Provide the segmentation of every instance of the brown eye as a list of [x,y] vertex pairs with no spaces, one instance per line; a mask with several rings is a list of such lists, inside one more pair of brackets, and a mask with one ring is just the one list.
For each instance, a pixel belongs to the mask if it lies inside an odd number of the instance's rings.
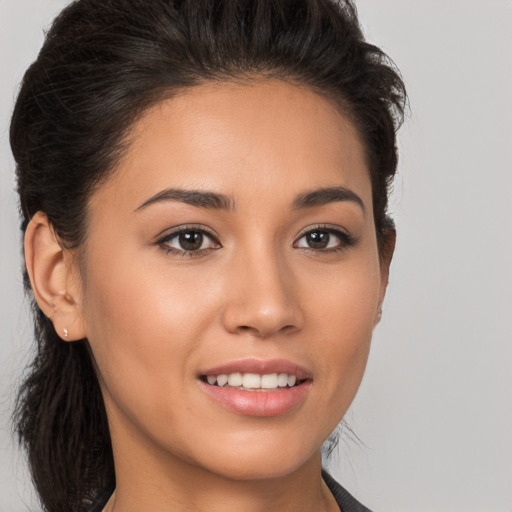
[[179,248],[188,251],[195,251],[201,249],[203,244],[204,237],[202,233],[197,231],[186,231],[188,232],[183,232],[178,235],[178,242]]
[[323,231],[314,231],[306,234],[305,237],[306,243],[310,248],[317,249],[324,249],[329,246],[329,242],[331,237],[329,232]]
[[203,229],[181,228],[167,235],[158,241],[158,243],[161,247],[169,252],[180,253],[190,253],[206,251],[210,249],[215,249],[221,246],[213,236]]
[[316,228],[310,230],[305,233],[295,242],[294,247],[302,248],[321,251],[323,250],[327,251],[341,249],[345,248],[354,244],[355,242],[349,234],[339,229],[329,228]]

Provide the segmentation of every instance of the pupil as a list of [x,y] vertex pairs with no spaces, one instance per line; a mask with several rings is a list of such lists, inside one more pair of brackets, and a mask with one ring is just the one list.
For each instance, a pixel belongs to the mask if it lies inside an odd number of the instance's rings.
[[203,241],[203,237],[202,233],[195,231],[190,231],[188,232],[180,233],[179,238],[179,243],[182,249],[186,250],[191,251],[197,250],[201,248]]
[[324,231],[316,231],[307,234],[306,237],[309,247],[316,249],[322,249],[327,247],[329,242],[329,233]]

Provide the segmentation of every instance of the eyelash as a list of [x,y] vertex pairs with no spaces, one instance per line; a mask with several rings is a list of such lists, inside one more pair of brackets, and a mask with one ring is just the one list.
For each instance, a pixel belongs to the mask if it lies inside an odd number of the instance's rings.
[[[187,226],[183,226],[169,233],[157,240],[156,244],[162,248],[167,254],[171,253],[178,256],[191,257],[200,257],[211,251],[222,247],[216,236],[211,232],[203,227]],[[307,229],[299,236],[293,244],[293,247],[318,253],[334,253],[343,251],[352,246],[357,242],[350,234],[340,229],[325,225],[318,225]],[[211,244],[216,246],[202,249],[190,250],[180,249],[167,245],[172,241],[178,238],[180,235],[187,233],[197,233],[209,239]],[[335,236],[339,240],[339,244],[334,247],[326,248],[300,247],[296,244],[305,237],[316,232],[320,232]]]
[[[221,246],[215,235],[205,228],[192,226],[183,226],[165,235],[156,242],[167,254],[171,253],[175,255],[187,257],[199,257],[212,250],[220,248]],[[207,238],[210,239],[212,244],[216,245],[216,247],[209,247],[204,249],[190,250],[180,249],[166,245],[184,233],[198,233]]]
[[[344,230],[328,225],[318,225],[316,226],[307,228],[297,239],[294,243],[294,247],[309,251],[320,253],[335,253],[343,251],[356,244],[356,239]],[[298,242],[309,234],[321,232],[338,237],[339,243],[336,247],[317,249],[310,247],[297,247]]]

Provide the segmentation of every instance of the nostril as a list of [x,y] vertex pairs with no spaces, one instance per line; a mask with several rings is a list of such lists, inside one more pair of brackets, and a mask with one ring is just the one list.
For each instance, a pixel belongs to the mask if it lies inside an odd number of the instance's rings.
[[255,336],[260,337],[262,336],[262,333],[256,328],[251,326],[245,325],[241,325],[237,327],[237,331],[239,334],[246,333],[251,333]]
[[258,338],[267,338],[276,335],[290,334],[301,329],[303,319],[301,311],[296,302],[290,303],[283,301],[279,303],[271,303],[255,300],[259,297],[255,293],[244,301],[240,300],[231,300],[227,302],[222,312],[221,320],[227,331],[233,334],[244,335],[251,335]]
[[276,334],[287,334],[292,332],[296,330],[296,326],[289,324],[282,327],[276,329],[269,327],[266,329],[262,326],[259,328],[251,326],[245,325],[241,325],[237,327],[238,334],[245,333],[251,333],[255,336],[260,338],[264,338],[272,336]]

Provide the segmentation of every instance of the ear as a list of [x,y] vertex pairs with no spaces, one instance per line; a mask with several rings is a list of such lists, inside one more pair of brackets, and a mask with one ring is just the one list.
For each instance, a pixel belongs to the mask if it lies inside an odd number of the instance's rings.
[[380,321],[382,314],[382,306],[385,296],[389,279],[389,271],[396,244],[396,230],[393,228],[386,228],[383,233],[383,243],[380,256],[380,268],[381,278],[380,289],[379,304],[375,325]]
[[40,308],[46,316],[50,318],[58,335],[66,341],[78,340],[86,337],[85,326],[82,318],[81,303],[81,285],[78,270],[74,261],[72,252],[61,245],[46,215],[42,212],[37,212],[27,226],[24,243],[25,253],[25,261],[35,298]]

